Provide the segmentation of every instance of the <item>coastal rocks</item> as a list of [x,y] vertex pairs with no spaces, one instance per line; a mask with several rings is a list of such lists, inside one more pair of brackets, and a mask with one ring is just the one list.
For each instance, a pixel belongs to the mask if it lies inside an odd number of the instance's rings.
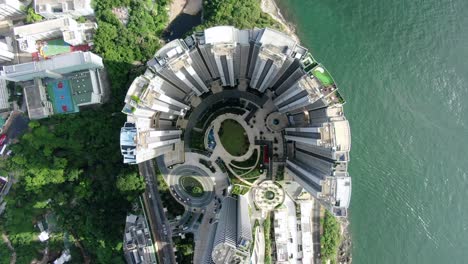
[[338,251],[338,255],[337,257],[338,263],[348,264],[352,263],[351,250],[352,250],[351,235],[349,232],[349,223],[348,218],[344,218],[340,220],[340,221],[342,236],[341,244],[340,245]]

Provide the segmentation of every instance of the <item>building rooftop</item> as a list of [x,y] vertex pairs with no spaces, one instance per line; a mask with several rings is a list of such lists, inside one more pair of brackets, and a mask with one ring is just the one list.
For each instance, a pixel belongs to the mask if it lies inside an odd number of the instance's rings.
[[70,84],[72,91],[72,97],[74,101],[77,105],[84,104],[88,103],[92,101],[93,89],[93,85],[91,77],[92,72],[88,71],[76,72],[69,74],[66,76]]
[[60,31],[62,28],[75,25],[78,23],[71,18],[67,17],[56,19],[51,20],[47,20],[40,22],[35,23],[16,27],[12,30],[17,39],[25,37],[31,35],[40,34],[44,32],[55,31]]
[[42,5],[51,5],[52,7],[61,8],[65,7],[63,11],[72,10],[86,8],[90,6],[91,2],[90,0],[35,0],[35,1],[36,12],[40,12],[44,11],[40,9]]
[[349,207],[351,194],[351,177],[341,177],[336,179],[336,201],[340,203],[338,207],[345,207],[345,208]]
[[204,30],[205,43],[207,44],[226,43],[234,44],[237,42],[238,36],[237,34],[239,30],[234,27],[230,26],[218,26],[216,27],[212,27]]
[[273,29],[267,28],[265,28],[260,34],[257,38],[257,42],[261,43],[263,45],[261,46],[273,47],[277,47],[279,48],[278,52],[283,53],[289,55],[293,50],[297,44],[295,40],[285,33]]
[[351,145],[351,133],[349,123],[347,120],[340,120],[342,121],[338,121],[332,122],[335,136],[335,142],[336,150],[341,151],[350,151]]
[[176,39],[163,46],[161,49],[156,52],[155,56],[158,60],[162,61],[171,60],[171,59],[183,54],[186,52],[187,48],[182,40],[178,39]]
[[4,80],[0,79],[0,109],[8,109],[10,106],[9,97],[9,93],[7,88],[7,84],[6,80]]
[[6,79],[12,79],[16,81],[22,81],[31,80],[35,78],[53,77],[60,78],[62,74],[85,70],[92,68],[103,68],[102,58],[90,52],[75,51],[77,52],[73,52],[55,56],[50,59],[36,62],[31,62],[20,64],[5,66],[3,66],[3,71],[0,72],[0,78],[2,77]]
[[44,103],[45,98],[45,90],[41,91],[42,87],[39,87],[38,81],[23,87],[28,113],[30,119],[39,119],[48,117],[50,115],[50,111]]

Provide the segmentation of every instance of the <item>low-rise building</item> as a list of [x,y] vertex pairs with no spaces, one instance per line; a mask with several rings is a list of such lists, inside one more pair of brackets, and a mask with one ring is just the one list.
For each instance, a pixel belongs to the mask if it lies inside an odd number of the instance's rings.
[[13,60],[15,56],[13,52],[13,48],[7,43],[7,39],[1,39],[0,42],[0,63],[3,62],[8,62]]
[[54,114],[73,113],[79,111],[79,107],[102,103],[105,91],[101,76],[103,67],[102,58],[97,55],[90,52],[84,52],[79,51],[55,56],[48,60],[5,66],[0,73],[0,79],[18,82],[23,82],[24,91],[29,117],[32,119],[39,119],[47,117]]
[[294,202],[290,197],[286,195],[283,205],[281,207],[274,211],[274,223],[273,223],[275,239],[276,249],[277,263],[282,264],[292,264],[299,263],[302,258],[302,250],[301,246],[302,242],[300,229],[296,213],[296,206]]
[[[30,53],[38,52],[43,53],[47,53],[46,48],[47,40],[61,39],[72,46],[82,45],[92,43],[94,33],[97,28],[97,23],[80,23],[69,17],[57,18],[59,19],[48,20],[32,24],[15,27],[13,31],[14,36],[18,43],[19,50]],[[51,47],[57,49],[59,48]]]
[[24,15],[25,5],[21,2],[17,0],[0,0],[0,20],[2,20],[20,15]]
[[90,16],[94,15],[94,11],[91,4],[91,0],[35,0],[34,3],[35,12],[48,19],[59,18],[59,17],[70,16],[77,18],[81,16]]
[[124,245],[123,249],[125,256],[125,258],[128,264],[156,264],[157,262],[156,258],[155,251],[151,237],[150,230],[145,218],[141,215],[135,215],[131,214],[126,217],[125,231],[124,236]]
[[0,112],[10,109],[9,94],[7,86],[7,81],[3,79],[0,79]]

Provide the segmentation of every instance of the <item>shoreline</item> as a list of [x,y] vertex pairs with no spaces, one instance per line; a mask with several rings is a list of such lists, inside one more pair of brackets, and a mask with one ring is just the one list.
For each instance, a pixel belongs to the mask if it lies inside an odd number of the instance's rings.
[[203,5],[202,0],[172,0],[169,6],[168,11],[169,19],[168,23],[171,24],[177,17],[178,16],[182,14],[185,14],[193,16],[197,15],[202,9]]
[[[286,20],[282,14],[280,9],[274,0],[261,0],[261,7],[262,11],[270,15],[272,18],[283,26],[286,33],[292,36],[299,43],[301,43],[299,38],[296,33],[296,26],[292,23]],[[343,219],[339,220],[341,232],[341,242],[339,246],[337,254],[337,258],[340,263],[352,263],[352,253],[351,255],[352,240],[349,228],[349,220],[348,216]]]
[[298,43],[300,43],[300,39],[299,38],[296,34],[296,28],[294,24],[286,20],[282,14],[280,9],[277,5],[275,1],[276,0],[261,0],[260,7],[261,5],[261,10],[265,13],[269,14],[273,19],[283,26],[285,33],[292,36]]

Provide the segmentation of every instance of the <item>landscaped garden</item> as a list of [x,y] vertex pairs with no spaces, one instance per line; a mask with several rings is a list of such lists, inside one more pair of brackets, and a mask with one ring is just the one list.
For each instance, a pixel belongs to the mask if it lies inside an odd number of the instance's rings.
[[332,78],[330,74],[326,69],[321,66],[318,67],[317,67],[313,70],[313,74],[324,86],[328,86],[334,84],[333,78]]
[[[340,244],[341,236],[340,231],[340,224],[332,214],[327,210],[325,210],[325,217],[321,220],[322,228],[323,232],[320,238],[321,250],[322,259],[322,263],[337,263],[336,259],[338,248]],[[327,261],[330,260],[330,262]]]
[[202,184],[196,179],[193,177],[189,176],[185,176],[180,178],[179,182],[184,190],[185,191],[190,195],[193,197],[199,197],[203,196],[204,193]]
[[242,168],[248,168],[253,166],[257,163],[258,157],[258,151],[255,149],[251,156],[247,160],[243,161],[237,161],[233,160],[231,163],[236,166]]
[[243,195],[247,193],[250,189],[251,188],[243,185],[235,184],[234,186],[233,184],[232,194],[235,195]]
[[249,141],[246,133],[244,129],[241,124],[236,121],[231,119],[228,119],[222,122],[221,127],[218,133],[223,146],[227,152],[234,156],[240,156],[244,155],[247,151],[249,147]]
[[158,185],[158,189],[161,197],[162,202],[164,207],[168,208],[170,206],[171,210],[166,210],[166,215],[169,220],[172,220],[176,218],[176,216],[180,216],[184,213],[185,209],[184,206],[179,203],[172,195],[169,190],[169,187],[165,181],[162,175],[157,167],[156,168],[156,176]]

